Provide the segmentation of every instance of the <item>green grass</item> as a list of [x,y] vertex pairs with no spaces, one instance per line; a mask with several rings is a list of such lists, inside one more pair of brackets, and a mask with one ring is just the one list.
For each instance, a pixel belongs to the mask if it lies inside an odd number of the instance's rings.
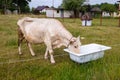
[[[105,54],[103,58],[83,64],[79,64],[74,62],[70,60],[69,56],[67,55],[56,57],[55,56],[56,64],[51,64],[49,60],[44,60],[45,45],[43,44],[37,45],[33,45],[33,48],[37,56],[33,57],[31,55],[25,43],[22,46],[22,51],[23,55],[18,55],[17,42],[17,27],[16,23],[18,19],[25,16],[38,17],[42,17],[38,15],[37,16],[33,15],[0,15],[0,80],[120,80],[120,45],[116,45],[116,44],[120,44],[120,27],[118,27],[118,20],[113,18],[109,19],[103,19],[103,23],[101,27],[100,24],[100,20],[98,19],[93,19],[93,25],[90,27],[83,27],[82,28],[80,19],[59,19],[68,30],[76,37],[80,35],[81,36],[86,38],[83,40],[81,40],[82,44],[96,43],[105,45],[113,47],[112,48],[112,49],[105,52]],[[64,47],[62,47],[62,48],[54,50],[54,55],[60,55],[67,54],[67,53],[63,51]],[[36,59],[37,60],[26,61],[24,63],[20,60],[28,60],[30,59]],[[13,62],[16,61],[20,61],[21,62],[11,63],[7,63],[9,62]],[[39,58],[41,59],[37,59],[35,58]]]

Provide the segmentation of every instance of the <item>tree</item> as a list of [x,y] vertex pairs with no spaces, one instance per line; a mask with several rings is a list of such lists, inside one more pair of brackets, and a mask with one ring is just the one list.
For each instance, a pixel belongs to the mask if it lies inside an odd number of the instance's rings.
[[28,5],[30,1],[31,3],[31,0],[12,0],[12,4],[13,2],[16,6],[17,5],[19,13],[24,12],[25,12],[27,8],[28,11]]
[[115,3],[114,6],[115,6],[118,11],[119,9],[119,4]]
[[81,7],[81,11],[84,15],[84,13],[92,11],[91,10],[91,5],[84,5]]
[[6,9],[10,7],[10,5],[12,2],[12,0],[0,0],[0,6],[1,12],[2,10],[4,14],[6,10]]
[[75,17],[79,17],[79,12],[83,3],[85,0],[63,0],[62,5],[62,7],[68,10],[73,10],[74,12]]
[[114,4],[102,3],[101,5],[101,9],[102,11],[106,11],[111,13],[112,12],[116,12],[117,10],[116,6]]
[[3,8],[4,10],[3,5],[3,0],[0,0],[0,12],[3,13]]
[[19,13],[23,12],[23,13],[31,11],[30,10],[30,9],[28,5],[31,0],[0,0],[0,11],[4,11],[2,12],[5,13],[6,9],[14,10],[18,9]]

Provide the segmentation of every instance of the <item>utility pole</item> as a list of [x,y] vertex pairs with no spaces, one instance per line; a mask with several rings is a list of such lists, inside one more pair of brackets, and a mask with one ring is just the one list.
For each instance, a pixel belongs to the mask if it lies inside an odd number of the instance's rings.
[[54,17],[54,0],[52,0],[53,12],[53,19]]

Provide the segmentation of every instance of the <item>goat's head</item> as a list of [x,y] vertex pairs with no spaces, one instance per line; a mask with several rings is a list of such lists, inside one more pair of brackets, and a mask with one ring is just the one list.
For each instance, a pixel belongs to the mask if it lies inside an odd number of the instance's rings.
[[80,53],[80,48],[81,44],[80,40],[80,36],[79,36],[76,38],[73,37],[70,41],[70,43],[68,47],[69,50],[76,53]]

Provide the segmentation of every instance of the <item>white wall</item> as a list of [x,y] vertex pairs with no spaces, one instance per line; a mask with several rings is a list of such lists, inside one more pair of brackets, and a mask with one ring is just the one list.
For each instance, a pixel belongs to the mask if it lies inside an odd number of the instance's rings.
[[115,11],[113,14],[113,17],[118,17],[117,13]]
[[46,16],[49,17],[53,17],[53,10],[51,9],[47,9],[46,12]]
[[102,15],[104,17],[118,17],[117,13],[115,12],[111,13],[111,16],[110,13],[106,12],[103,12]]
[[59,10],[54,10],[54,17],[61,17],[61,11]]
[[106,12],[102,12],[102,16],[105,17],[110,17],[110,13]]
[[48,9],[47,9],[46,12],[46,16],[49,17],[54,17],[52,16],[57,17],[61,17],[60,10],[58,14],[57,11],[58,10]]
[[[61,16],[61,10],[58,10],[58,11],[57,10],[49,9],[46,10],[46,15],[47,17],[53,17],[54,14],[54,17],[63,17]],[[69,18],[70,16],[73,15],[73,12],[72,11],[66,11],[64,10],[64,17]],[[53,14],[53,13],[55,13]]]
[[64,11],[64,17],[68,17],[68,18],[75,13],[72,12],[74,11]]

